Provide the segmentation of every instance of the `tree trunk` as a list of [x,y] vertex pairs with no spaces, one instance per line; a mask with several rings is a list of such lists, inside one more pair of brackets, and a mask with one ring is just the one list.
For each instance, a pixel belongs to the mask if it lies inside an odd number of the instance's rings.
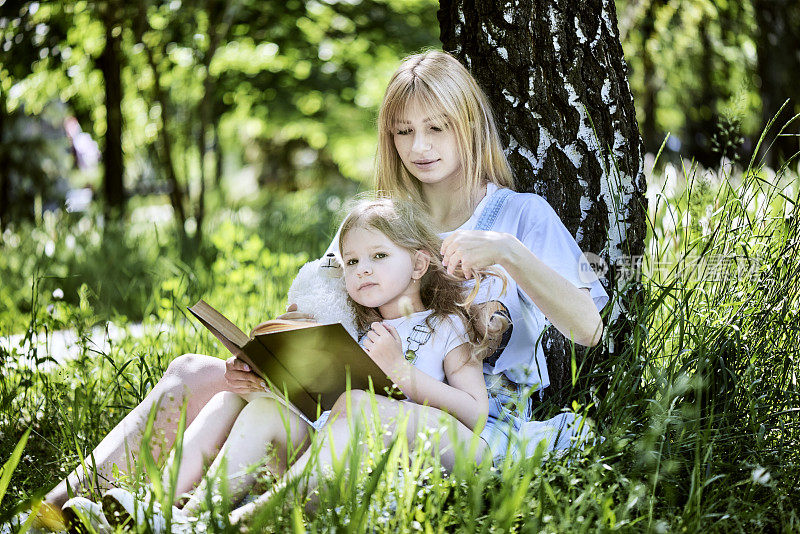
[[[767,148],[785,123],[800,110],[800,86],[796,78],[800,65],[800,4],[795,0],[753,0],[753,6],[759,32],[757,36],[757,70],[761,83],[760,94],[762,102],[762,114],[764,126],[773,119],[788,98],[790,101],[779,116],[769,134],[763,149]],[[782,136],[776,140],[766,157],[768,162],[773,166],[796,153],[800,147],[796,136]],[[798,133],[798,127],[796,122],[783,133]]]
[[[185,205],[185,195],[178,178],[173,155],[173,146],[169,122],[169,118],[171,111],[169,96],[162,88],[158,66],[153,49],[145,40],[144,36],[150,28],[147,16],[147,2],[140,0],[137,5],[134,23],[134,34],[136,39],[143,47],[146,59],[153,76],[153,95],[161,110],[161,125],[158,131],[159,142],[156,147],[166,174],[166,178],[178,236],[181,243],[182,251],[187,247],[187,241],[186,227],[187,215]],[[159,50],[163,57],[163,49]]]
[[120,216],[124,210],[126,197],[123,184],[124,168],[122,150],[122,114],[121,110],[122,92],[120,56],[120,34],[114,35],[114,28],[117,24],[114,18],[115,5],[107,5],[102,17],[105,30],[105,47],[98,61],[100,69],[103,75],[105,91],[106,123],[106,130],[103,154],[105,210],[108,216]]
[[214,183],[217,190],[221,191],[222,184],[223,164],[223,155],[221,143],[219,135],[219,117],[215,115],[213,127],[213,149],[212,151],[214,155]]
[[[521,0],[512,3],[498,0],[440,0],[439,17],[444,48],[454,53],[469,69],[486,92],[493,106],[519,189],[536,193],[546,198],[584,251],[598,254],[610,265],[622,265],[643,254],[645,231],[645,183],[642,167],[641,141],[618,32],[614,0]],[[620,350],[632,328],[625,314],[639,290],[639,284],[616,284],[612,269],[600,276],[612,299],[605,320],[611,338],[604,350]],[[570,349],[564,337],[550,327],[543,339],[552,385],[546,394],[562,404],[568,400],[570,383]]]
[[201,243],[206,204],[205,197],[207,182],[206,166],[214,147],[209,138],[209,130],[213,128],[216,140],[216,126],[218,122],[213,116],[214,110],[214,101],[217,79],[210,73],[210,65],[222,39],[226,37],[236,5],[235,3],[227,5],[218,2],[212,2],[206,5],[209,16],[209,47],[202,58],[203,88],[203,97],[198,104],[198,112],[200,120],[200,126],[197,141],[200,160],[200,186],[195,216],[196,224],[195,243]]
[[197,245],[202,244],[203,234],[203,226],[204,222],[206,205],[205,200],[207,175],[206,170],[208,155],[210,151],[207,136],[209,125],[209,109],[211,105],[209,101],[212,84],[208,73],[208,66],[205,64],[206,73],[204,83],[204,97],[200,104],[200,123],[197,138],[197,142],[199,157],[200,184],[195,212],[196,228],[194,239]]
[[172,140],[169,125],[169,118],[170,109],[167,95],[161,86],[158,68],[151,49],[146,44],[144,47],[153,77],[155,99],[161,108],[161,125],[158,131],[161,142],[161,156],[166,173],[167,182],[170,187],[170,199],[174,211],[178,233],[184,243],[186,239],[185,223],[187,219],[186,210],[184,206],[184,192],[178,180],[172,149]]

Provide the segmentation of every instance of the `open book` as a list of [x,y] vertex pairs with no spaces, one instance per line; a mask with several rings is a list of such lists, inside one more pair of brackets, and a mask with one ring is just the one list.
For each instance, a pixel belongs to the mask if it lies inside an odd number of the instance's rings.
[[311,421],[317,419],[318,407],[327,411],[346,389],[374,390],[377,394],[388,393],[393,383],[347,332],[341,324],[323,325],[301,321],[271,320],[259,326],[251,338],[202,299],[187,309],[234,354],[243,360],[266,381],[271,391],[267,394]]

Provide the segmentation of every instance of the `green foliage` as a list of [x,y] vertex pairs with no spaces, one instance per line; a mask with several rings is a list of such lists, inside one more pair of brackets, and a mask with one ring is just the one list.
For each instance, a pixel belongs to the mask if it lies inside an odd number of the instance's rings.
[[[253,170],[262,189],[292,190],[350,179],[364,181],[371,174],[374,151],[373,118],[389,75],[403,55],[436,44],[436,2],[429,0],[365,0],[357,2],[278,1],[256,2],[252,0],[220,1],[67,2],[46,0],[5,2],[0,29],[0,145],[15,148],[14,138],[3,133],[2,118],[22,108],[38,115],[49,101],[64,101],[94,139],[122,144],[126,187],[131,191],[170,190],[179,233],[190,227],[202,236],[207,190],[221,188],[224,179],[243,168]],[[106,73],[101,66],[110,60],[121,67],[123,132],[119,140],[107,139]],[[111,59],[106,52],[112,39],[119,40],[119,52]],[[101,190],[96,176],[76,176],[81,185],[88,182]]]
[[[340,191],[326,189],[316,192],[310,190],[268,196],[261,203],[234,211],[221,209],[211,220],[208,242],[188,256],[184,254],[169,227],[168,207],[144,205],[134,209],[129,223],[104,222],[99,214],[77,215],[61,212],[45,212],[40,224],[22,223],[6,231],[3,237],[4,254],[0,255],[0,331],[5,335],[23,332],[29,325],[35,329],[89,329],[96,322],[113,320],[119,323],[154,318],[171,321],[173,307],[191,304],[200,296],[223,306],[253,296],[257,307],[247,306],[248,320],[255,321],[280,312],[285,306],[286,291],[298,268],[312,257],[318,257],[327,247],[333,235],[343,194],[352,194],[352,188]],[[75,320],[74,311],[90,309],[93,315]],[[149,220],[159,215],[167,220],[157,225]],[[41,312],[45,312],[47,323],[40,324]]]
[[20,440],[14,449],[9,459],[5,462],[0,470],[0,503],[1,503],[6,492],[12,475],[18,464],[30,434],[31,429],[29,427],[22,436]]
[[[798,366],[800,273],[797,174],[755,166],[746,171],[666,168],[666,176],[651,177],[649,254],[644,263],[646,293],[635,312],[640,328],[617,359],[576,371],[595,378],[575,383],[575,409],[590,416],[604,440],[567,454],[507,462],[503,469],[476,468],[462,456],[451,475],[444,474],[435,454],[412,455],[402,439],[388,447],[367,427],[362,440],[370,450],[345,456],[322,485],[317,514],[304,511],[302,480],[281,490],[298,498],[277,499],[260,511],[249,526],[266,532],[352,530],[368,524],[378,532],[669,530],[706,531],[792,531],[800,525],[797,478],[800,472]],[[29,441],[12,478],[1,516],[38,489],[51,486],[81,461],[91,465],[90,450],[120,418],[145,397],[175,355],[191,351],[226,356],[209,334],[184,317],[183,307],[203,295],[245,328],[283,310],[286,290],[299,265],[323,251],[334,229],[335,194],[301,192],[268,199],[266,208],[241,207],[222,212],[210,222],[209,247],[191,267],[174,254],[159,231],[143,229],[116,237],[130,250],[144,249],[137,236],[160,236],[162,257],[149,270],[154,297],[143,314],[144,332],[99,347],[89,342],[91,328],[103,314],[101,294],[125,276],[106,271],[111,280],[95,289],[87,279],[75,298],[50,299],[54,278],[39,278],[30,307],[27,338],[36,339],[36,332],[68,328],[80,333],[76,357],[57,367],[49,366],[47,350],[3,344],[3,380],[0,386],[0,459],[8,459],[28,426],[37,439]],[[18,258],[41,246],[49,232],[46,221],[8,256]],[[227,531],[224,506],[209,498],[203,521]],[[26,276],[55,270],[70,257],[58,247],[49,264],[25,264]],[[713,274],[708,266],[719,257],[758,260],[747,273],[731,262]],[[433,436],[422,433],[417,449],[431,452],[437,445]],[[88,228],[80,243],[101,242],[100,230]],[[59,221],[75,232],[84,223]],[[552,415],[560,407],[548,406],[542,416]],[[266,475],[261,481],[268,489],[275,480]],[[169,499],[169,481],[161,492]]]
[[[761,109],[761,92],[772,90],[758,78],[758,57],[759,35],[765,30],[757,26],[753,2],[717,2],[709,0],[655,0],[651,2],[634,2],[618,0],[617,5],[621,39],[627,62],[631,65],[630,80],[639,123],[643,128],[645,148],[655,153],[666,133],[671,132],[681,154],[698,159],[708,165],[724,156],[730,159],[750,150],[742,148],[746,138],[754,144],[763,125]],[[789,93],[780,98],[790,98]]]

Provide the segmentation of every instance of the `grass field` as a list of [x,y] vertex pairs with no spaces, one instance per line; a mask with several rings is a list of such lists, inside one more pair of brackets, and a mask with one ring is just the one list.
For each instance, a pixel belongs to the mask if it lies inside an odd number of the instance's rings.
[[[800,530],[800,354],[800,216],[796,167],[771,170],[751,164],[747,172],[668,167],[649,178],[649,233],[643,268],[644,297],[640,309],[632,310],[639,332],[613,359],[592,370],[595,386],[575,390],[573,409],[588,416],[603,441],[563,456],[509,462],[501,471],[460,463],[450,476],[444,476],[433,454],[410,458],[401,442],[385,451],[374,445],[368,458],[346,457],[320,490],[318,513],[309,515],[293,498],[264,509],[251,525],[255,531],[496,532],[654,531],[787,532]],[[144,323],[144,337],[127,337],[101,350],[85,341],[75,359],[43,372],[48,350],[2,345],[2,384],[0,388],[0,461],[7,462],[0,483],[0,523],[55,483],[83,459],[110,428],[146,395],[173,357],[189,351],[224,356],[213,338],[185,317],[184,308],[199,297],[220,304],[235,323],[249,326],[283,311],[287,289],[298,267],[325,249],[340,200],[330,192],[283,195],[259,206],[218,211],[208,230],[209,243],[194,255],[180,255],[164,229],[145,224],[99,230],[92,219],[49,214],[40,224],[5,233],[0,261],[0,333],[23,333],[28,341],[45,338],[48,332],[71,329],[85,336],[97,322]],[[222,498],[209,500],[208,531],[230,530],[223,519],[230,504]],[[563,408],[550,405],[550,415]]]

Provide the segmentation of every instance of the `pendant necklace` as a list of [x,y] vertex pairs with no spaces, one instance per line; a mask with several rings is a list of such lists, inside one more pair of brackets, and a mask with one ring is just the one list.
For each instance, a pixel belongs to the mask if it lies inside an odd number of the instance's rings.
[[411,333],[407,338],[407,349],[405,352],[405,359],[411,363],[414,364],[417,359],[417,352],[421,346],[428,342],[432,334],[432,329],[425,323],[414,326]]

